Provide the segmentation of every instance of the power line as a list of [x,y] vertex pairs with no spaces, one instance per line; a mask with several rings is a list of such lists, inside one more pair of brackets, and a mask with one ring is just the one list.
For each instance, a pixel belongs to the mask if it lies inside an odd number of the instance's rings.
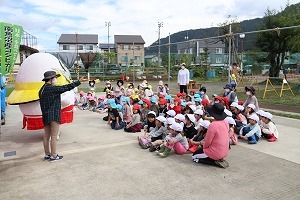
[[231,36],[231,37],[240,35],[241,34],[252,34],[265,32],[274,31],[278,31],[276,32],[280,33],[280,30],[285,30],[289,29],[300,28],[300,25],[296,25],[298,26],[280,27],[282,28],[276,27],[278,28],[269,29],[254,31],[243,32],[237,33],[227,34],[219,36],[207,37],[208,38],[194,39],[190,39],[192,40],[178,42],[162,44],[145,47],[149,49],[150,48],[161,46],[165,46],[179,44],[190,42],[195,42],[208,40],[213,39],[227,38]]

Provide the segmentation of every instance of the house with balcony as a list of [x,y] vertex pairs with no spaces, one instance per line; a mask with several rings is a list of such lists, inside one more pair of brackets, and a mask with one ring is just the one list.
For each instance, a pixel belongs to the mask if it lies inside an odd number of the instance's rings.
[[212,67],[219,67],[224,66],[227,60],[226,57],[227,59],[225,52],[225,44],[221,41],[217,39],[209,39],[205,40],[198,40],[200,41],[194,40],[188,41],[180,43],[177,44],[177,51],[179,55],[182,54],[187,54],[195,56],[196,60],[195,58],[197,64],[201,62],[201,57],[205,51],[206,47],[207,49],[208,57],[208,61]]
[[99,43],[99,49],[100,53],[110,52],[114,52],[116,51],[115,48],[115,44],[109,43],[111,44],[105,43]]
[[129,65],[136,66],[144,66],[144,46],[145,42],[141,35],[114,35],[115,48],[117,56],[117,64],[120,66],[131,66]]
[[90,52],[94,53],[98,52],[98,35],[96,34],[61,34],[61,35],[58,41],[57,42],[59,46],[59,52],[71,52],[76,53],[77,49],[78,51],[78,53],[86,53]]

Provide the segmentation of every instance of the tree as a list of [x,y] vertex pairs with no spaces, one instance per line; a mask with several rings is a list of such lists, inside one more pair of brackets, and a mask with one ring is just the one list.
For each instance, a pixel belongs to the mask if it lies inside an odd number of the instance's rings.
[[260,30],[271,29],[276,29],[273,31],[261,32],[258,36],[257,44],[259,48],[263,51],[268,52],[267,58],[269,62],[271,67],[269,71],[269,77],[279,77],[279,73],[282,68],[286,54],[292,48],[296,48],[292,46],[292,42],[297,36],[297,31],[290,29],[280,30],[275,28],[282,27],[287,27],[300,24],[299,17],[295,16],[291,13],[285,12],[289,5],[287,5],[285,11],[280,13],[278,11],[274,10],[267,9],[267,10],[263,19],[262,25],[260,26]]

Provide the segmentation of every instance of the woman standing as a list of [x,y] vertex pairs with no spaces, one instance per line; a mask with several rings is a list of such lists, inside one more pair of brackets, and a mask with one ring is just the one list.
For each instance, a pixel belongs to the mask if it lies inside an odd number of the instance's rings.
[[183,63],[181,64],[181,68],[178,73],[178,84],[180,88],[180,93],[181,93],[185,92],[184,93],[188,94],[187,91],[187,85],[188,87],[190,77],[189,76],[189,71],[190,70],[186,69],[186,65],[187,64]]

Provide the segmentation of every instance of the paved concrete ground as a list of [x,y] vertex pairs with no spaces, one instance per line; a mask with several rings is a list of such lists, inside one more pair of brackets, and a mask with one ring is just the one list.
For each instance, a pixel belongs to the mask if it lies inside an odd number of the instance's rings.
[[[122,131],[112,131],[101,119],[103,115],[87,111],[76,110],[73,124],[61,125],[62,134],[58,144],[59,153],[65,156],[64,160],[52,163],[43,160],[43,152],[42,141],[43,131],[32,131],[22,130],[22,115],[17,106],[8,106],[7,125],[2,126],[2,133],[0,137],[0,200],[13,199],[160,199],[269,199],[300,199],[300,149],[299,120],[295,120],[279,117],[274,118],[280,132],[280,139],[275,143],[269,143],[263,140],[252,146],[242,142],[232,148],[230,154],[227,159],[230,164],[230,168],[224,169],[192,163],[190,154],[181,156],[173,154],[166,158],[161,158],[156,155],[140,148],[137,143],[136,138],[139,133],[126,133]],[[16,151],[16,156],[3,158],[4,152]]]

